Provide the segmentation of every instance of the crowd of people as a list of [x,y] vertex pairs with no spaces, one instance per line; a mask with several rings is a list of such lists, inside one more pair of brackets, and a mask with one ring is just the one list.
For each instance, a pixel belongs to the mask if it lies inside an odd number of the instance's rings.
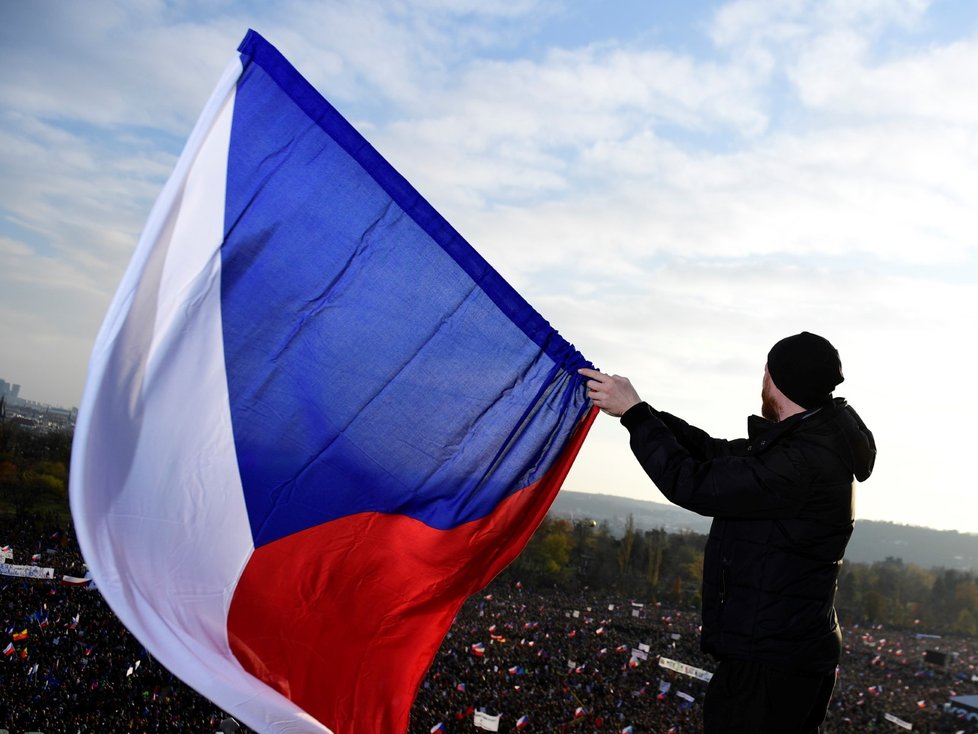
[[[711,671],[715,663],[698,649],[699,613],[695,608],[674,609],[647,601],[594,594],[585,589],[571,594],[498,581],[464,604],[420,687],[411,715],[410,734],[475,731],[476,717],[503,732],[631,732],[645,734],[691,734],[702,730],[702,700],[707,686],[696,671]],[[235,730],[238,725],[225,712],[177,680],[126,631],[94,589],[64,585],[63,576],[84,577],[86,568],[68,528],[52,515],[0,516],[0,545],[13,549],[13,563],[37,563],[56,569],[53,580],[0,576],[0,649],[0,728],[12,732],[207,732]],[[944,710],[951,696],[978,694],[978,640],[927,636],[908,631],[850,626],[845,631],[845,650],[824,732],[898,732],[904,729],[892,717],[930,734],[978,734],[978,724]]]
[[218,731],[228,715],[178,680],[154,660],[115,617],[96,589],[64,585],[64,576],[83,578],[87,570],[71,533],[56,516],[22,514],[16,517],[0,515],[0,546],[12,549],[13,557],[8,563],[54,568],[53,580],[0,576],[0,648],[8,647],[0,661],[0,728],[15,734],[37,731],[47,734],[86,732],[136,732],[195,733]]
[[[502,585],[470,599],[462,609],[422,685],[412,713],[411,734],[425,734],[441,723],[446,732],[471,731],[473,710],[501,715],[499,731],[515,731],[517,722],[526,717],[523,731],[555,732],[624,731],[653,734],[694,733],[702,730],[701,710],[707,683],[664,666],[673,661],[711,672],[716,662],[699,651],[699,615],[697,609],[670,609],[650,603],[638,608],[632,600],[591,595],[585,590],[571,596],[554,592],[540,593]],[[978,640],[938,637],[911,632],[853,626],[845,631],[845,647],[835,692],[823,728],[823,732],[896,732],[908,730],[893,718],[929,734],[978,734],[978,721],[968,721],[944,709],[952,696],[978,694]],[[924,662],[927,651],[943,654],[944,665]],[[635,659],[644,646],[650,649],[646,659]]]
[[692,610],[666,610],[658,606],[613,598],[562,594],[556,591],[534,592],[498,584],[465,602],[421,687],[412,712],[411,734],[425,734],[441,722],[447,731],[469,731],[474,709],[500,718],[500,731],[515,731],[517,723],[525,716],[524,731],[569,732],[600,730],[618,733],[630,725],[634,732],[697,732],[702,730],[701,704],[706,688],[705,681],[659,667],[660,656],[706,672],[712,664],[698,649],[698,614]]

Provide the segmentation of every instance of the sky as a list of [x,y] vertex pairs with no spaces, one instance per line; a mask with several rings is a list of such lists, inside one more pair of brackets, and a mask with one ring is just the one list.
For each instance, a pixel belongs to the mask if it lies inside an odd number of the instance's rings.
[[[440,0],[235,2],[231,0],[0,1],[0,364],[0,378],[21,385],[21,397],[67,407],[79,405],[92,343],[149,212],[208,96],[249,27],[273,43],[521,294],[602,371],[628,376],[645,400],[723,438],[745,435],[747,415],[757,412],[766,353],[778,339],[805,330],[826,336],[840,351],[846,380],[838,389],[874,432],[879,452],[875,474],[857,489],[856,517],[978,533],[972,426],[978,405],[973,322],[978,304],[978,11],[969,0],[733,0],[726,2],[503,0]],[[599,416],[564,489],[665,501],[631,457],[625,430],[612,417]]]

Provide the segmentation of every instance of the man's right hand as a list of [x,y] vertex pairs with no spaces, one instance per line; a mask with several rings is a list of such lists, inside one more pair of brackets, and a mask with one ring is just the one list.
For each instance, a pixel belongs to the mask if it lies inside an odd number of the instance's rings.
[[609,375],[593,369],[581,368],[577,372],[587,378],[588,397],[592,400],[593,404],[607,414],[618,417],[624,414],[628,409],[641,402],[641,398],[630,382],[628,378],[616,375]]

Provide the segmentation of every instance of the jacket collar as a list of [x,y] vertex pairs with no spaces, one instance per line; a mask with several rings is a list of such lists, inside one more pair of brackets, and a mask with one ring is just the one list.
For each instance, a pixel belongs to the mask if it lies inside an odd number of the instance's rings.
[[845,400],[838,398],[831,402],[792,416],[780,422],[774,422],[757,415],[748,416],[748,436],[750,445],[755,447],[759,450],[764,448],[799,426],[802,422],[819,415],[823,416],[832,413],[836,408],[844,406]]

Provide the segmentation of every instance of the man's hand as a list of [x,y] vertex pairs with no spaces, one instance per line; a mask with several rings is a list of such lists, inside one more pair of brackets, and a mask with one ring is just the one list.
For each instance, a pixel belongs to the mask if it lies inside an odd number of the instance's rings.
[[641,398],[631,384],[628,378],[616,375],[608,375],[592,369],[583,368],[578,370],[579,374],[587,378],[588,396],[597,407],[607,414],[618,417],[624,414],[628,409],[641,402]]

